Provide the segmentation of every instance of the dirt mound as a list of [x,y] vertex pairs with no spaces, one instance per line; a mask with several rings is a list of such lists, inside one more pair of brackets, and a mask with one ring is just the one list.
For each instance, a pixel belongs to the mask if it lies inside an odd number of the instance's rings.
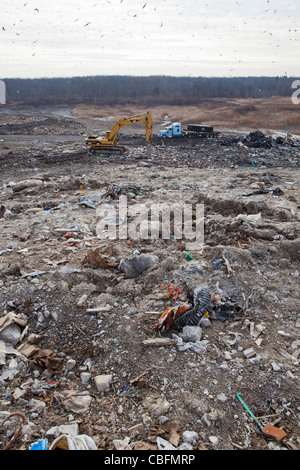
[[275,130],[287,131],[300,136],[298,109],[292,102],[290,98],[274,97],[267,99],[244,100],[240,99],[231,100],[229,99],[216,99],[206,100],[198,106],[148,106],[145,110],[145,105],[101,106],[91,106],[82,104],[71,111],[74,118],[81,119],[97,119],[99,126],[103,121],[109,129],[111,124],[122,118],[146,111],[150,111],[152,115],[155,128],[158,133],[159,128],[166,123],[174,122],[189,123],[200,123],[214,126],[215,128],[227,130],[241,130],[245,132],[258,129],[271,132]]

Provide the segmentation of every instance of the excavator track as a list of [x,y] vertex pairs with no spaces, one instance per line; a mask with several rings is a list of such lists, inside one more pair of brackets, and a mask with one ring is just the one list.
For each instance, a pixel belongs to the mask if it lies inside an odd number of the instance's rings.
[[87,148],[89,148],[89,152],[94,153],[100,154],[103,153],[115,153],[122,154],[126,151],[126,147],[118,145],[113,146],[97,145],[92,145]]

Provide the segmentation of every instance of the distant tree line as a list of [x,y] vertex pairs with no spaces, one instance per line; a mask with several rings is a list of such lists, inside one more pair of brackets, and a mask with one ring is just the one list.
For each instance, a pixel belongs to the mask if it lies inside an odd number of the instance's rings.
[[235,77],[229,78],[213,77],[209,78],[201,77],[183,77],[161,76],[136,77],[132,76],[91,76],[89,77],[52,78],[28,79],[4,79],[7,95],[7,104],[15,102],[30,105],[75,105],[81,103],[97,105],[120,105],[138,103],[149,105],[196,105],[209,98],[265,98],[273,96],[291,96],[292,92],[291,86],[296,77]]

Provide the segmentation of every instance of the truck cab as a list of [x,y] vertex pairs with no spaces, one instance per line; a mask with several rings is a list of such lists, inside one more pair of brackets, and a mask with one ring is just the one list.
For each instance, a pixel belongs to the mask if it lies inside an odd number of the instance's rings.
[[181,123],[176,122],[178,123],[173,123],[165,129],[160,131],[160,136],[163,137],[173,138],[176,137],[181,137],[182,135],[182,128]]

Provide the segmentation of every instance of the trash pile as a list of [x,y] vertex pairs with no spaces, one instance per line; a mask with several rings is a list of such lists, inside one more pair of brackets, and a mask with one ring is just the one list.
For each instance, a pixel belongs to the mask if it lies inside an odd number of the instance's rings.
[[249,133],[242,141],[242,143],[248,147],[259,148],[265,148],[270,149],[273,145],[274,140],[272,137],[266,136],[263,132],[259,131]]
[[[31,153],[20,149],[20,142],[3,142],[0,151],[3,165],[0,198],[0,448],[12,450],[94,450],[171,450],[300,450],[299,416],[300,402],[296,392],[299,380],[299,259],[299,149],[259,148],[254,153],[244,146],[223,147],[216,140],[144,148],[133,139],[124,158],[112,155],[100,157],[68,151],[63,143],[31,143]],[[172,209],[176,203],[193,207],[204,204],[204,241],[198,249],[190,249],[186,235],[178,236],[178,224],[170,217],[170,238],[134,236],[106,238],[105,228],[99,230],[100,208],[110,203],[115,211],[106,215],[105,221],[117,229],[124,228],[125,218],[118,209],[119,200],[126,195],[128,203],[127,223],[134,224],[134,212],[162,203]],[[240,164],[252,160],[256,165]]]
[[292,137],[288,132],[285,136],[272,136],[264,134],[262,131],[257,130],[257,131],[250,132],[246,137],[242,137],[235,135],[222,135],[219,140],[220,144],[224,146],[242,145],[248,148],[265,149],[277,148],[281,146],[286,147],[300,147],[300,139],[296,137]]

